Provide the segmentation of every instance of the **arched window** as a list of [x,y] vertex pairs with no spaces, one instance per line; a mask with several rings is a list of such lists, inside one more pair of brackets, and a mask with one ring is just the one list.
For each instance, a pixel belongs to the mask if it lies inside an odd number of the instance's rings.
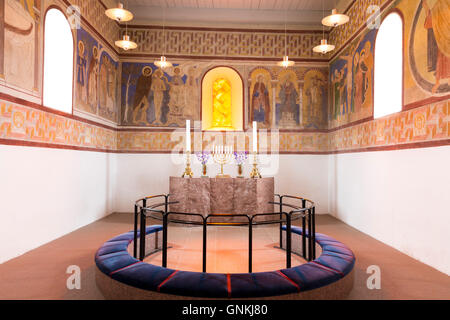
[[73,85],[73,37],[70,25],[62,12],[57,9],[49,9],[45,18],[44,41],[44,77],[43,104],[48,107],[69,113],[72,113]]
[[384,20],[381,25],[377,35],[375,47],[374,94],[374,117],[377,118],[400,111],[402,110],[403,66],[403,23],[402,19],[398,13],[390,13]]

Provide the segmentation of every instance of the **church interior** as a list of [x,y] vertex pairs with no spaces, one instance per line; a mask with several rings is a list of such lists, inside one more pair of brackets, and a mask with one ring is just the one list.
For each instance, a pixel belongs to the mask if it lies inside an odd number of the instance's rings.
[[0,300],[254,299],[327,300],[450,300],[450,213],[447,200],[450,177],[450,0],[120,0],[6,0],[0,0],[0,166],[1,170],[0,257]]

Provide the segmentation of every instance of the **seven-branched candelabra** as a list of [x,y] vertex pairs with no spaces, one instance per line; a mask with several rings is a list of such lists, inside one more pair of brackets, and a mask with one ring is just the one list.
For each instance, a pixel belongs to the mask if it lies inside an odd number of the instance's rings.
[[225,165],[231,161],[234,155],[232,146],[215,146],[214,149],[213,154],[212,154],[214,162],[215,162],[221,166],[221,171],[219,175],[216,177],[221,178],[227,178],[231,177],[229,175],[225,175],[223,169],[224,165]]

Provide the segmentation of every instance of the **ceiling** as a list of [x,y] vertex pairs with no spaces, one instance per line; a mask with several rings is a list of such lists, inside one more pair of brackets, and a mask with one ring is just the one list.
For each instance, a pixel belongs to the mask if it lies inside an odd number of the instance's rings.
[[[286,22],[289,28],[298,29],[316,29],[321,28],[321,22],[323,15],[322,7],[324,7],[326,16],[335,6],[341,11],[345,10],[352,0],[322,0],[302,0],[122,0],[125,6],[134,13],[135,19],[130,23],[135,24],[158,25],[163,23],[165,15],[166,25],[225,27],[270,28],[283,29]],[[104,0],[105,5],[109,7],[115,6],[116,0]]]

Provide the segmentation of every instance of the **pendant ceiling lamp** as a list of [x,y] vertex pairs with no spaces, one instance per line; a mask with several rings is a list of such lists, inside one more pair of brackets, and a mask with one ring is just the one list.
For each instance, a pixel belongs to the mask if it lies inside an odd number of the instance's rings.
[[108,9],[104,12],[109,18],[115,20],[119,22],[127,22],[132,20],[133,18],[133,14],[129,11],[125,9],[124,8],[123,4],[119,2],[117,7],[115,8]]
[[322,20],[322,24],[326,26],[332,27],[336,27],[347,23],[348,21],[349,23],[349,16],[348,16],[344,14],[339,14],[337,11],[337,9],[333,9],[332,12],[332,14],[326,17]]
[[171,62],[167,61],[167,59],[165,56],[166,46],[165,27],[165,5],[163,8],[163,44],[164,42],[163,48],[163,52],[161,57],[160,60],[155,61],[154,64],[158,67],[162,69],[170,67],[174,66],[173,65]]
[[325,54],[334,50],[335,48],[335,46],[328,43],[326,39],[322,39],[321,42],[321,44],[313,48],[313,51],[317,53]]
[[[125,10],[122,3],[118,3],[118,7],[106,10],[105,13],[109,18],[115,20],[119,22],[127,22],[133,20],[133,15],[129,10]],[[126,23],[126,30],[124,35],[122,39],[115,41],[115,45],[120,48],[126,51],[136,49],[138,45],[134,42],[130,40],[130,36],[128,34],[128,29]]]
[[126,51],[130,50],[135,49],[137,48],[137,44],[134,42],[130,40],[130,36],[126,34],[124,35],[122,40],[115,41],[115,45],[120,48],[121,48]]
[[339,14],[336,8],[336,1],[334,1],[334,9],[332,10],[332,14],[324,18],[323,17],[322,24],[325,26],[332,27],[336,27],[345,24],[349,22],[349,16],[348,16],[344,14]]
[[295,65],[295,63],[294,61],[290,61],[287,52],[287,33],[286,10],[285,13],[285,54],[282,61],[278,62],[277,65],[283,67],[283,68],[287,68]]
[[[313,51],[317,53],[325,54],[334,50],[335,48],[335,46],[331,44],[328,44],[327,38],[326,40],[325,37],[325,33],[324,26],[322,26],[323,30],[323,39],[321,40],[321,44],[313,48]],[[323,10],[323,16],[325,11],[324,8],[324,1],[322,0]]]
[[130,36],[128,34],[128,29],[126,24],[126,28],[125,33],[123,36],[122,40],[115,41],[115,45],[120,48],[121,48],[126,51],[134,49],[135,49],[139,46],[136,43],[130,40]]

